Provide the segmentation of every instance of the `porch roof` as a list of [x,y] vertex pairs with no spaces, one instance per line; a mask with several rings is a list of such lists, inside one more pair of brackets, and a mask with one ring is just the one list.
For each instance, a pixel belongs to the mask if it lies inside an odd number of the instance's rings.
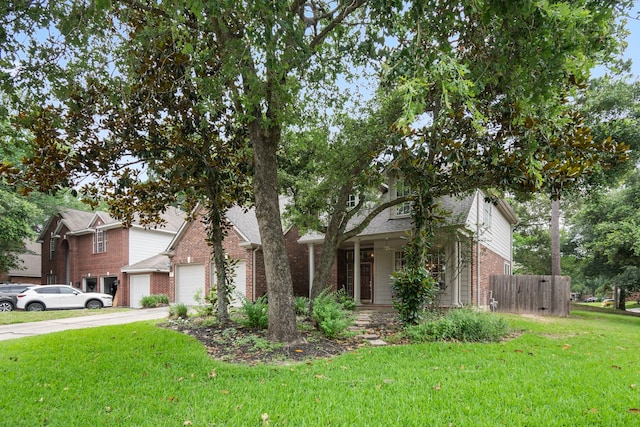
[[158,272],[164,272],[169,273],[170,270],[169,267],[170,260],[168,256],[159,254],[130,265],[126,266],[121,269],[122,272],[130,274],[135,273]]

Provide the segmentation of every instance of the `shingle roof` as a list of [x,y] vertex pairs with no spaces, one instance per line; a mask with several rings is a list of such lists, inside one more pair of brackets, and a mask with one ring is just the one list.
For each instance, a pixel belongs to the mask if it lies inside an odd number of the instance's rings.
[[16,276],[40,278],[41,276],[41,244],[36,242],[25,242],[25,253],[21,254],[19,258],[22,261],[21,268],[11,269],[8,272],[9,276]]
[[170,260],[168,256],[160,254],[154,256],[130,265],[124,267],[120,270],[125,273],[146,272],[170,272],[169,265]]

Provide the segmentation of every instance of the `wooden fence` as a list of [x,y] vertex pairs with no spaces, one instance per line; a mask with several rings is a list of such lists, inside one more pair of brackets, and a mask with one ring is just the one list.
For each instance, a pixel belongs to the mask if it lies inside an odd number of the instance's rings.
[[493,275],[490,279],[490,288],[492,297],[496,304],[494,304],[495,311],[522,314],[530,314],[565,317],[569,316],[571,278],[567,276],[494,275]]

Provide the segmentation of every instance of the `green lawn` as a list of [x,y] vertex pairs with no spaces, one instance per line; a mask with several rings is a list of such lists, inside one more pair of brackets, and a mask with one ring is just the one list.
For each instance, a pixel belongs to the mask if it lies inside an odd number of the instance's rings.
[[74,331],[0,342],[0,425],[48,426],[214,426],[625,426],[640,425],[640,317],[577,311],[568,319],[507,317],[514,328],[525,331],[516,338],[499,344],[471,344],[441,343],[405,346],[369,347],[332,359],[285,366],[243,366],[212,361],[199,342],[186,335],[158,328],[151,322]]

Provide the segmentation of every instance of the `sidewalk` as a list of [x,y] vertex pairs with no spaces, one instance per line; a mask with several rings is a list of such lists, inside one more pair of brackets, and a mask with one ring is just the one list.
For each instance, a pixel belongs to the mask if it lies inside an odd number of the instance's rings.
[[61,331],[68,330],[130,323],[140,321],[160,319],[166,318],[169,311],[169,307],[159,307],[161,308],[143,309],[135,309],[130,311],[109,313],[107,308],[103,310],[107,313],[80,317],[76,317],[45,321],[16,324],[6,325],[0,325],[0,341]]

